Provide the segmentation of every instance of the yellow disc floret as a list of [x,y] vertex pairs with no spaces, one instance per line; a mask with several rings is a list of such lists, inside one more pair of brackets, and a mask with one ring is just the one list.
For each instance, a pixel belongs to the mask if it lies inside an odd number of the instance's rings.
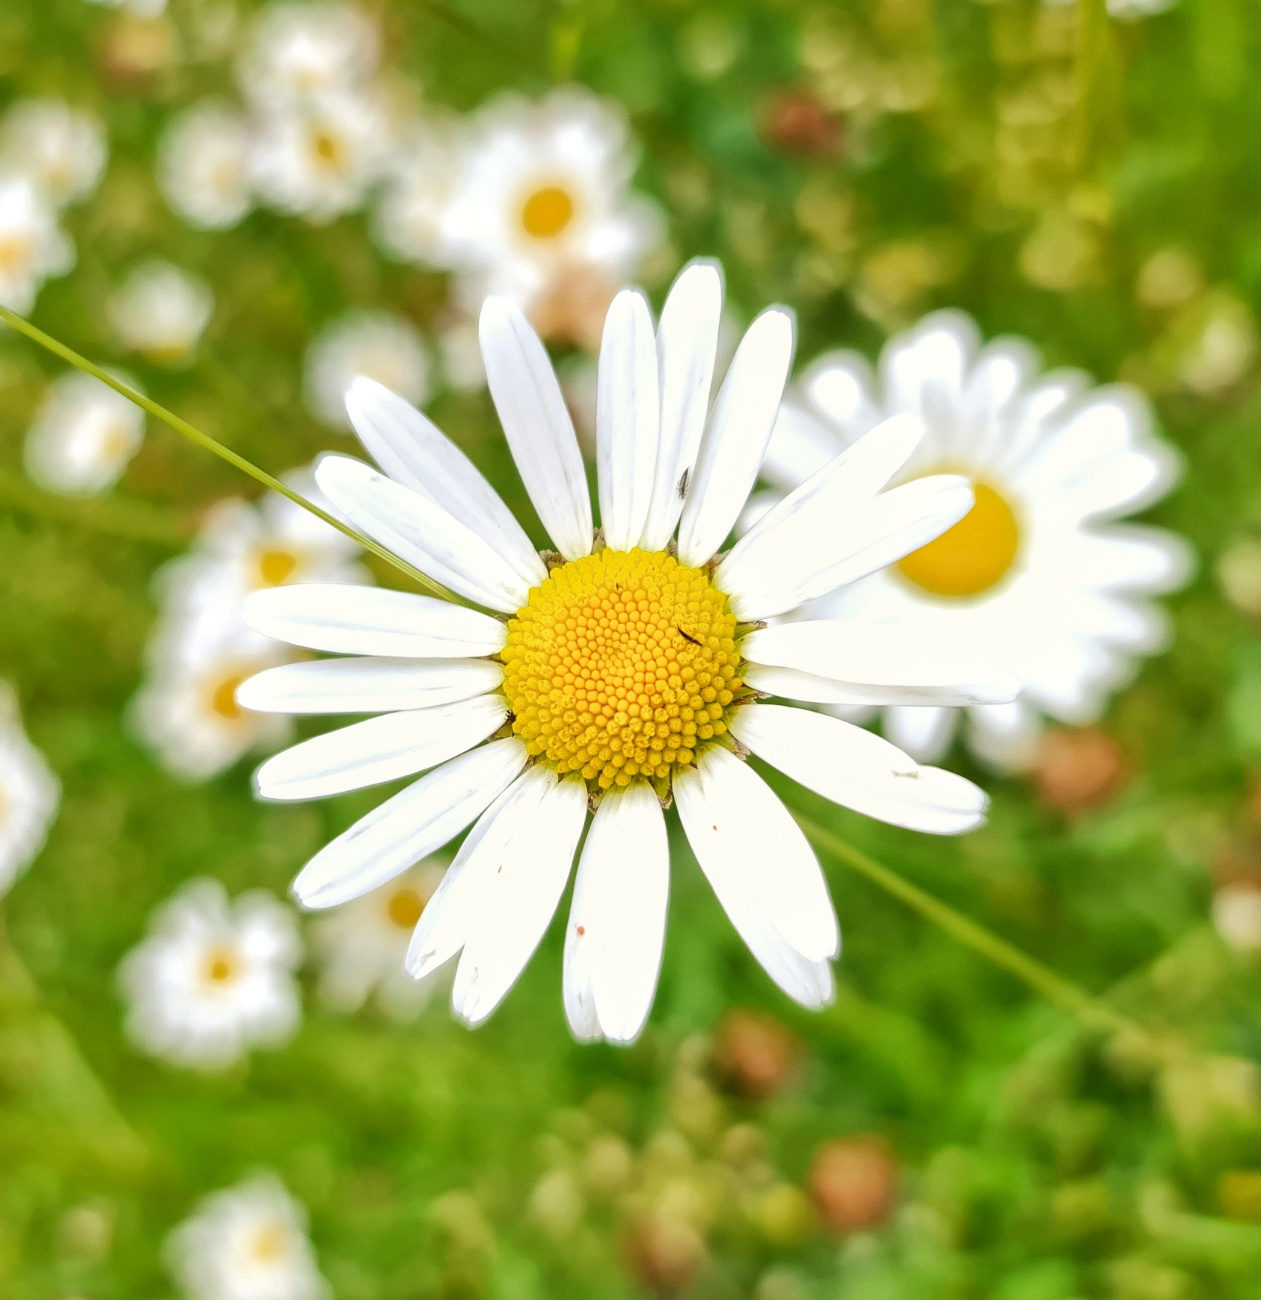
[[1015,512],[1005,497],[985,483],[974,483],[975,504],[966,516],[932,542],[904,557],[897,566],[903,575],[918,587],[934,595],[957,598],[976,596],[997,585],[1007,574],[1016,560],[1020,542],[1020,528]]
[[726,599],[702,570],[683,565],[666,552],[605,551],[556,567],[509,623],[507,642],[501,656],[505,666],[504,691],[514,717],[513,728],[531,753],[562,774],[580,773],[594,790],[626,785],[633,779],[668,780],[673,770],[695,762],[699,745],[727,732],[726,713],[740,684],[735,618]]

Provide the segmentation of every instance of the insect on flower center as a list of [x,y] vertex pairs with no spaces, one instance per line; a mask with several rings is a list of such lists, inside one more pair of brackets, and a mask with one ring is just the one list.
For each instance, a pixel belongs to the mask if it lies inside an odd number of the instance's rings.
[[686,566],[665,552],[607,550],[556,567],[509,623],[507,643],[500,655],[505,665],[504,690],[514,717],[513,729],[532,754],[562,774],[579,773],[593,790],[627,785],[635,778],[667,782],[674,770],[694,763],[700,746],[727,731],[727,712],[740,685],[740,656],[735,645],[736,621],[726,598],[701,570]]
[[933,541],[903,558],[896,566],[908,580],[931,594],[947,597],[970,597],[986,592],[1002,580],[1015,562],[1020,542],[1020,528],[1015,512],[1007,499],[986,483],[974,483],[975,505],[961,520]]
[[423,912],[425,905],[425,899],[418,890],[410,887],[401,887],[390,895],[387,906],[387,914],[391,922],[401,929],[409,930],[415,927]]
[[528,196],[524,202],[521,214],[522,225],[527,234],[537,239],[551,239],[561,234],[573,219],[575,208],[574,200],[567,190],[554,184],[539,189]]

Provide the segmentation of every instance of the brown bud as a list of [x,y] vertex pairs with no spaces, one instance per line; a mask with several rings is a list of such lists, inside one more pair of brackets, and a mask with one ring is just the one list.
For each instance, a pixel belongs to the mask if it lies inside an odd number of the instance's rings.
[[870,1134],[860,1134],[828,1142],[816,1152],[809,1175],[810,1191],[821,1219],[828,1228],[839,1234],[877,1227],[889,1217],[896,1201],[898,1182],[897,1163],[891,1150],[883,1138]]
[[626,1260],[629,1271],[645,1289],[654,1294],[665,1296],[677,1295],[687,1290],[697,1278],[705,1261],[706,1251],[704,1240],[696,1229],[683,1219],[651,1216],[638,1220],[632,1227],[626,1241]]
[[779,90],[772,98],[765,109],[760,125],[763,141],[774,151],[788,156],[818,159],[830,159],[840,155],[843,139],[841,121],[818,97],[808,90],[796,88]]
[[1049,729],[1040,741],[1031,769],[1033,782],[1044,803],[1070,815],[1102,806],[1114,798],[1124,787],[1128,778],[1124,755],[1118,742],[1100,727],[1060,728]]
[[606,313],[618,289],[617,284],[601,271],[591,266],[575,265],[561,270],[547,290],[535,301],[530,310],[531,321],[540,336],[551,342],[572,344],[593,352],[599,347]]
[[784,1025],[767,1013],[735,1009],[725,1017],[718,1031],[714,1052],[715,1061],[722,1079],[733,1090],[746,1097],[761,1100],[776,1095],[790,1078],[803,1053],[802,1043]]

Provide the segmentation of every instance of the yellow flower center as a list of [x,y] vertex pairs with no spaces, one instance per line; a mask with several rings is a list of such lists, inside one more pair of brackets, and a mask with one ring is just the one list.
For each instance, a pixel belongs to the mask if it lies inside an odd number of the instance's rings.
[[282,585],[291,577],[298,566],[298,557],[290,551],[280,548],[267,548],[258,553],[258,575],[263,585],[268,587]]
[[255,1235],[251,1244],[251,1254],[259,1263],[275,1263],[286,1253],[288,1235],[283,1225],[276,1223],[268,1223],[259,1229]]
[[545,239],[556,238],[570,223],[575,213],[575,204],[570,194],[563,188],[554,185],[542,188],[529,195],[522,208],[521,221],[525,232],[534,238]]
[[247,671],[237,671],[215,683],[210,693],[210,707],[215,715],[225,720],[234,722],[242,719],[243,711],[237,700],[237,690],[251,673]]
[[26,235],[12,233],[7,235],[0,235],[0,274],[15,274],[21,272],[32,259],[32,242]]
[[401,929],[410,930],[414,928],[422,915],[425,905],[425,899],[418,890],[407,886],[396,889],[390,896],[387,906],[387,913],[391,922]]
[[340,170],[344,165],[346,152],[339,138],[328,130],[317,130],[311,139],[311,147],[318,164],[331,171]]
[[215,949],[206,958],[204,970],[206,980],[212,984],[223,986],[231,982],[238,974],[238,964],[235,952],[228,949]]
[[966,516],[936,539],[900,560],[897,566],[904,577],[927,592],[943,597],[968,597],[980,594],[995,586],[1009,571],[1016,558],[1020,542],[1020,529],[1013,507],[994,488],[977,482],[974,486],[975,505]]
[[560,774],[580,773],[593,790],[627,785],[634,777],[667,782],[674,769],[694,763],[699,745],[727,731],[726,713],[740,684],[735,619],[724,596],[701,570],[685,566],[667,552],[605,551],[559,566],[538,586],[508,625],[507,643],[500,655],[505,665],[504,691],[514,717],[512,726],[532,756],[542,758]]

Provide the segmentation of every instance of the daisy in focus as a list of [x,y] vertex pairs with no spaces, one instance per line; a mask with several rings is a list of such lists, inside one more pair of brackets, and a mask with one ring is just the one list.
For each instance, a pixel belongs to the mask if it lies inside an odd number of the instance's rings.
[[308,409],[324,424],[348,432],[352,431],[346,414],[345,395],[352,381],[359,375],[375,380],[416,406],[423,406],[429,395],[429,358],[419,332],[406,319],[391,312],[366,310],[347,313],[326,326],[308,348],[304,368],[304,388]]
[[45,199],[56,208],[87,198],[97,188],[108,158],[108,144],[103,124],[95,116],[56,99],[32,99],[17,102],[9,108],[0,124],[0,162],[30,178]]
[[15,694],[7,684],[0,682],[0,897],[7,893],[16,879],[23,873],[42,849],[60,801],[60,784],[41,753],[31,744],[21,725]]
[[140,354],[153,365],[178,365],[187,361],[213,314],[215,296],[206,281],[167,262],[152,260],[137,266],[108,304],[108,315],[115,335],[123,347]]
[[791,700],[969,703],[1011,700],[1019,686],[1007,673],[896,634],[822,619],[774,628],[762,624],[925,545],[973,507],[967,479],[942,474],[882,492],[916,447],[923,429],[911,416],[889,420],[791,494],[726,554],[720,553],[758,473],[793,356],[793,319],[781,308],[762,313],[742,339],[711,412],[709,399],[723,294],[717,267],[698,262],[679,276],[656,327],[641,293],[621,292],[610,309],[601,350],[598,409],[598,533],[576,436],[546,351],[515,303],[490,298],[479,323],[489,387],[520,475],[556,550],[542,555],[468,457],[414,408],[367,379],[355,383],[346,399],[353,426],[384,473],[352,458],[326,456],[315,473],[323,492],[355,525],[473,606],[373,588],[307,586],[254,594],[245,617],[263,635],[346,657],[282,666],[243,684],[238,698],[247,708],[285,713],[378,714],[285,750],[258,769],[257,788],[264,799],[312,799],[428,771],[324,848],[296,878],[295,893],[308,908],[336,906],[378,888],[470,826],[471,831],[415,928],[407,968],[422,979],[459,955],[452,1005],[470,1025],[486,1020],[521,973],[556,911],[587,823],[565,940],[564,1005],[578,1037],[632,1041],[641,1030],[654,995],[664,940],[670,862],[663,806],[672,801],[694,852],[733,924],[779,987],[808,1007],[828,1002],[840,934],[820,866],[792,815],[745,759],[752,753],[823,796],[886,821],[934,833],[959,834],[982,822],[986,796],[962,777],[920,765],[890,744],[834,716],[762,700],[772,692]]
[[387,1016],[399,1021],[411,1019],[428,1004],[441,977],[438,973],[418,982],[407,973],[405,961],[410,939],[424,910],[443,878],[447,864],[427,859],[374,891],[328,913],[314,926],[313,943],[321,963],[320,998],[331,1010],[348,1013],[361,1009],[374,994]]
[[179,1225],[167,1240],[165,1251],[170,1269],[191,1300],[326,1300],[332,1294],[319,1269],[307,1232],[307,1216],[304,1207],[290,1195],[276,1176],[265,1172],[203,1199],[191,1218]]
[[566,86],[533,104],[512,95],[487,104],[469,123],[457,174],[451,186],[442,226],[444,261],[461,275],[457,290],[466,305],[478,304],[487,293],[509,295],[529,313],[567,280],[576,276],[605,285],[598,313],[601,318],[618,285],[633,277],[663,239],[662,221],[654,204],[629,190],[637,159],[623,111],[580,88]]
[[[84,495],[102,492],[117,482],[141,446],[144,435],[144,412],[99,379],[73,370],[54,381],[36,415],[24,444],[24,464],[31,479],[46,490],[69,495]],[[138,392],[140,387],[132,377],[116,372],[116,377]]]
[[220,882],[205,878],[189,882],[155,913],[148,936],[126,956],[118,972],[119,988],[128,1005],[126,1031],[140,1049],[173,1065],[215,1071],[227,1068],[254,1047],[276,1047],[290,1041],[301,1020],[301,1004],[294,973],[302,955],[296,919],[291,909],[265,891],[252,891],[231,901]]
[[0,176],[0,303],[21,315],[30,312],[43,281],[67,273],[75,263],[75,248],[59,226],[56,210],[27,176],[17,173]]
[[[960,311],[942,311],[888,342],[876,370],[852,351],[828,354],[812,365],[783,408],[761,473],[782,492],[795,489],[841,450],[859,445],[871,429],[902,413],[922,419],[929,431],[896,479],[907,486],[944,471],[967,476],[976,505],[952,530],[863,581],[831,594],[799,616],[847,618],[864,631],[895,626],[917,641],[957,648],[978,647],[1022,681],[1023,693],[1015,702],[974,702],[966,708],[969,744],[978,757],[1003,770],[1021,770],[1032,758],[1045,714],[1065,723],[1085,724],[1100,717],[1111,694],[1132,680],[1137,658],[1163,650],[1169,635],[1166,617],[1150,598],[1182,585],[1193,561],[1182,538],[1154,527],[1114,522],[1155,502],[1172,487],[1180,467],[1175,451],[1155,436],[1148,404],[1138,391],[1122,384],[1093,388],[1087,375],[1065,370],[1040,374],[1037,353],[1019,338],[999,339],[983,346],[974,322]],[[905,701],[883,711],[884,735],[922,761],[934,761],[947,750],[964,710],[941,702]]]

